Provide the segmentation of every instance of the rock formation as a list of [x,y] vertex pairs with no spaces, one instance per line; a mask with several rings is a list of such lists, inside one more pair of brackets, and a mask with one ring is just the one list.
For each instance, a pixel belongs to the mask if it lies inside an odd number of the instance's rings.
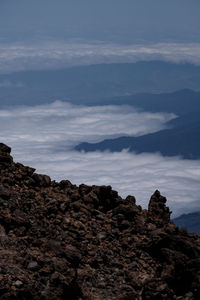
[[87,186],[83,184],[78,187],[65,180],[59,182],[51,181],[49,176],[36,174],[34,169],[14,162],[10,154],[11,149],[4,144],[0,144],[0,299],[29,299],[40,299],[99,300],[104,299],[111,300],[118,299],[122,300],[143,299],[155,300],[170,299],[200,299],[200,238],[194,234],[189,234],[186,230],[177,228],[170,220],[170,210],[165,206],[166,199],[160,195],[159,191],[155,192],[150,201],[148,210],[144,210],[135,203],[135,197],[129,196],[124,200],[109,186]]

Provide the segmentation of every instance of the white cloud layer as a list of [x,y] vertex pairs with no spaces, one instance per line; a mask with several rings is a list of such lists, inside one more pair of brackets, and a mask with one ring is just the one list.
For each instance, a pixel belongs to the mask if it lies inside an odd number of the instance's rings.
[[170,43],[142,44],[123,45],[96,41],[84,41],[74,39],[76,40],[64,41],[52,40],[36,41],[33,43],[19,43],[7,44],[0,41],[0,73],[24,70],[46,69],[67,67],[81,65],[86,65],[100,63],[108,63],[135,62],[141,60],[153,60],[157,59],[166,61],[177,62],[188,62],[200,65],[200,43]]
[[151,194],[158,188],[168,199],[168,203],[175,216],[185,212],[200,210],[200,161],[184,160],[177,157],[169,158],[156,154],[142,154],[138,155],[123,151],[119,153],[100,152],[82,153],[72,151],[71,147],[81,141],[96,141],[109,137],[127,134],[138,135],[159,130],[165,127],[165,122],[174,117],[170,114],[157,114],[136,112],[133,108],[125,106],[121,107],[117,106],[95,107],[77,106],[57,101],[53,104],[30,107],[22,107],[0,111],[0,141],[6,143],[12,147],[12,153],[15,160],[36,168],[37,172],[49,174],[55,180],[68,179],[76,184],[84,183],[89,184],[110,184],[124,197],[130,194],[136,195],[137,203],[146,208]]
[[132,107],[128,106],[89,106],[74,105],[65,102],[57,101],[51,104],[29,107],[22,107],[6,110],[0,110],[0,124],[1,128],[0,139],[5,138],[8,143],[16,142],[20,144],[23,143],[32,143],[32,147],[38,144],[42,144],[48,148],[57,147],[63,145],[67,151],[72,146],[82,141],[87,141],[96,142],[108,137],[114,137],[124,135],[130,135],[137,136],[149,133],[155,132],[166,127],[165,123],[176,116],[171,113],[161,113],[139,112]]

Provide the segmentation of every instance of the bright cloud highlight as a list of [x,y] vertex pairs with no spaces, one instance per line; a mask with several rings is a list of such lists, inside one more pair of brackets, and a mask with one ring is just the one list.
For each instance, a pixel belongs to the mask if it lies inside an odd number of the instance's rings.
[[135,62],[143,60],[159,60],[175,62],[179,63],[183,62],[187,62],[199,65],[200,59],[200,43],[171,43],[139,44],[123,45],[98,41],[77,40],[73,39],[68,41],[43,39],[43,41],[38,40],[33,43],[26,42],[22,43],[0,43],[0,73],[4,73],[9,72],[25,70],[39,70],[68,67],[74,66],[107,63],[122,63]]

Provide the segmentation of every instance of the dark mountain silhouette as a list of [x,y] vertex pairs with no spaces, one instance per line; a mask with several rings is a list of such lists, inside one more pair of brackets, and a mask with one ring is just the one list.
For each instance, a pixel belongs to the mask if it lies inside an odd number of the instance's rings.
[[52,181],[49,176],[35,173],[35,169],[14,162],[10,154],[11,149],[4,144],[0,144],[0,279],[0,299],[63,299],[78,300],[107,299],[111,300],[144,299],[193,299],[198,300],[200,296],[200,239],[198,235],[189,233],[184,229],[179,229],[170,220],[170,212],[166,204],[166,199],[157,191],[152,195],[147,211],[136,205],[133,195],[123,199],[109,186],[87,186],[83,184],[79,186],[71,184],[67,179],[60,182]]
[[110,139],[97,143],[81,143],[74,148],[79,151],[102,151],[109,150],[115,152],[122,151],[123,149],[127,149],[132,152],[138,153],[147,152],[159,152],[165,156],[174,156],[179,155],[187,159],[200,159],[200,122],[196,123],[192,123],[189,128],[187,126],[164,130],[158,132],[137,137],[121,137],[114,139]]

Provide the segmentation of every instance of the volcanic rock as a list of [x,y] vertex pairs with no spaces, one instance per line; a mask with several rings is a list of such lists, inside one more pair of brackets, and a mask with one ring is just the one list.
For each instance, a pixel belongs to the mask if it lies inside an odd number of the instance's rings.
[[59,182],[51,181],[49,176],[37,174],[34,169],[14,162],[10,154],[10,147],[0,143],[0,299],[41,299],[98,300],[105,299],[109,300],[180,299],[200,299],[200,237],[194,234],[190,234],[184,229],[177,228],[170,219],[170,212],[166,204],[166,200],[157,190],[150,199],[148,210],[142,210],[140,206],[136,205],[135,198],[130,196],[123,200],[110,186],[88,186],[83,184],[78,187],[67,180]]

